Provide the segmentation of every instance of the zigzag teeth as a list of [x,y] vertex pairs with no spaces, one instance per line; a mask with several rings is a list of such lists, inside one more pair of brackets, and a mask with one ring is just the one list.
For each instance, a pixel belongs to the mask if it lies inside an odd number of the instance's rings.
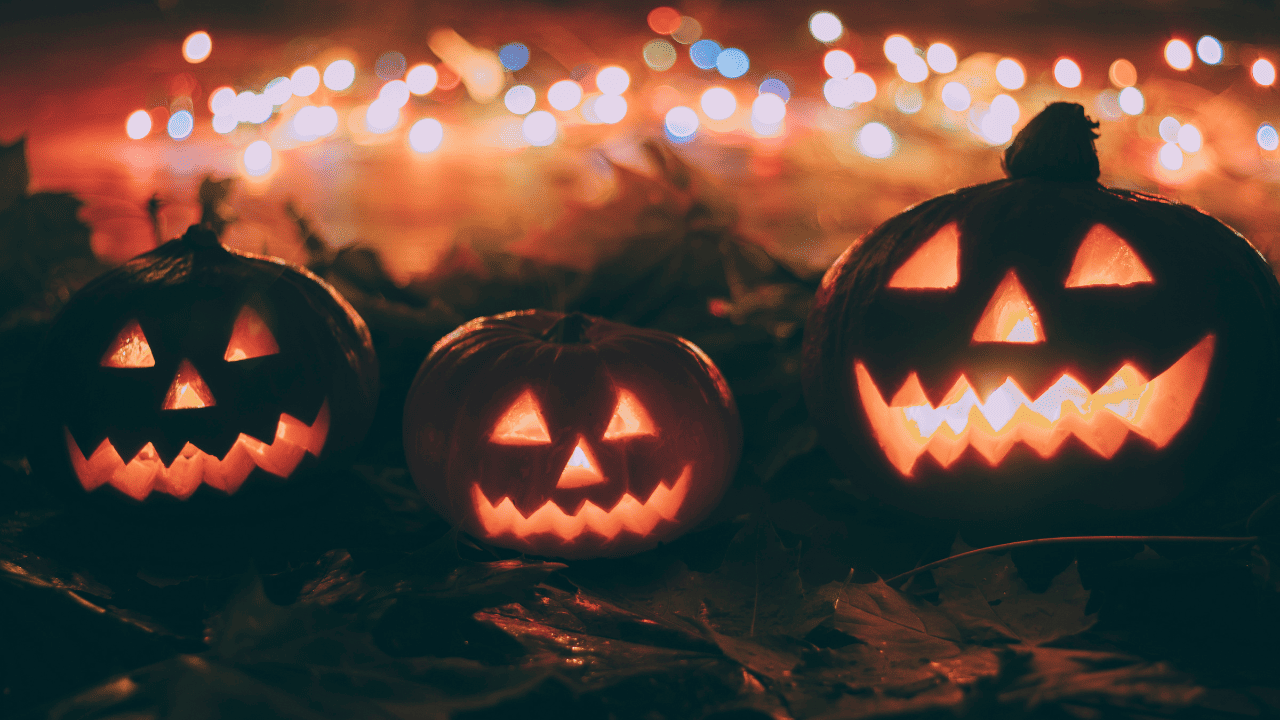
[[150,442],[126,464],[107,438],[86,458],[68,429],[64,428],[69,455],[76,475],[87,492],[107,484],[141,502],[152,492],[160,492],[186,500],[204,483],[230,494],[237,492],[255,467],[280,477],[289,477],[307,452],[318,456],[327,438],[330,420],[327,399],[313,423],[308,425],[282,412],[273,442],[268,444],[242,433],[225,456],[220,459],[204,452],[188,442],[169,466],[165,465]]
[[646,536],[663,520],[671,521],[675,520],[687,494],[691,480],[692,464],[687,464],[674,484],[670,488],[660,482],[646,502],[642,502],[627,492],[613,509],[605,510],[588,500],[574,515],[567,514],[550,499],[527,517],[520,513],[510,498],[504,496],[495,505],[489,502],[477,483],[471,489],[472,500],[481,524],[489,537],[512,535],[521,538],[544,533],[555,534],[566,542],[588,532],[613,540],[624,531]]
[[1011,377],[982,402],[967,379],[962,375],[936,408],[927,398],[915,372],[910,375],[888,405],[862,362],[855,362],[855,378],[859,394],[876,438],[892,464],[908,478],[918,457],[928,451],[944,468],[955,462],[970,445],[995,467],[1018,441],[1025,443],[1043,457],[1051,457],[1072,434],[1099,455],[1110,459],[1119,449],[1131,430],[1162,448],[1187,422],[1207,376],[1217,339],[1211,333],[1155,379],[1148,380],[1128,363],[1092,394],[1072,376],[1064,375],[1034,401],[1029,398]]

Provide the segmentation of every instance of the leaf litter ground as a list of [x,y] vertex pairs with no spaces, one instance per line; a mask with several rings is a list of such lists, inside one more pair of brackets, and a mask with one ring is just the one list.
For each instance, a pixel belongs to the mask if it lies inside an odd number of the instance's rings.
[[[5,406],[0,489],[0,716],[67,718],[623,718],[1244,717],[1280,714],[1280,602],[1267,548],[1036,548],[1013,554],[977,554],[915,577],[899,590],[881,579],[966,548],[953,525],[915,518],[861,496],[819,448],[804,410],[798,379],[800,332],[815,285],[733,233],[733,214],[670,150],[652,145],[658,180],[623,174],[649,201],[624,193],[617,206],[572,215],[550,234],[589,239],[630,227],[623,242],[590,273],[530,260],[461,241],[436,275],[403,289],[388,281],[376,254],[358,245],[333,253],[298,213],[316,271],[338,286],[370,323],[384,368],[384,399],[371,437],[354,465],[332,469],[341,490],[284,518],[250,527],[135,527],[58,504],[27,470],[13,441],[17,405]],[[460,536],[427,510],[403,467],[399,400],[433,341],[469,317],[526,307],[580,310],[682,334],[702,346],[727,374],[741,407],[747,447],[736,482],[716,513],[690,535],[636,558],[567,563],[515,556]],[[20,349],[46,325],[75,275],[50,271],[42,286],[4,307],[3,336]],[[6,358],[9,399],[15,398],[25,356],[19,349]],[[21,197],[3,213],[49,212]],[[226,186],[205,187],[215,207]],[[32,242],[9,231],[5,243]]]

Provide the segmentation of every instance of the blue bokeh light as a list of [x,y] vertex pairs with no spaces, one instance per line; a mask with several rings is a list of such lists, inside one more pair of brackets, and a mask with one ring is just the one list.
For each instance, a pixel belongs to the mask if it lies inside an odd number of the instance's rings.
[[721,47],[717,42],[708,39],[699,41],[690,46],[689,52],[690,58],[694,65],[701,69],[708,70],[716,67],[718,58],[722,51]]
[[499,59],[505,69],[509,71],[517,71],[525,67],[528,63],[530,59],[530,52],[528,47],[522,43],[514,42],[503,46],[499,51]]
[[728,48],[719,53],[716,60],[716,67],[725,78],[737,78],[743,76],[749,70],[750,64],[747,54],[742,50],[735,48]]

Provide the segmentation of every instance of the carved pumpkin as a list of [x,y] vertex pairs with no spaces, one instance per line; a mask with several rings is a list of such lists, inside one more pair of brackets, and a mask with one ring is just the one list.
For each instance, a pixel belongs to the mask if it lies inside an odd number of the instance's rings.
[[741,450],[741,430],[734,400],[719,371],[695,345],[671,334],[635,328],[579,314],[525,311],[474,320],[458,328],[434,347],[417,374],[405,406],[404,437],[409,469],[425,498],[438,512],[471,534],[496,545],[537,554],[572,558],[625,555],[647,550],[692,528],[715,506],[730,481]]
[[265,489],[297,476],[307,457],[322,457],[359,442],[371,419],[377,386],[377,365],[365,323],[335,291],[310,273],[279,260],[231,251],[220,244],[212,232],[193,226],[186,234],[98,278],[79,292],[59,315],[34,366],[26,402],[31,460],[37,472],[69,480],[74,492],[147,503],[240,497],[258,484]]
[[1220,222],[1183,204],[1101,186],[1092,124],[1076,104],[1055,103],[1029,123],[1005,154],[1008,179],[968,188],[929,200],[892,218],[847,249],[824,277],[806,331],[803,372],[807,401],[826,447],[860,485],[888,501],[925,514],[960,518],[1117,517],[1159,508],[1224,479],[1274,428],[1276,416],[1280,289],[1267,263],[1248,242]]

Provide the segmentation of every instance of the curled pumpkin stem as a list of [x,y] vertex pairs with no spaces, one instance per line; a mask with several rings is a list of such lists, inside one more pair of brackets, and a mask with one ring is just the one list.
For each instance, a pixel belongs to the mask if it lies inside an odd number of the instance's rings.
[[1206,543],[1251,544],[1258,542],[1259,536],[1226,537],[1222,536],[1171,536],[1148,535],[1144,536],[1083,536],[1044,538],[1011,542],[963,552],[918,567],[885,580],[886,584],[894,586],[914,576],[963,558],[982,553],[1003,551],[1023,547],[1043,545],[1124,542],[1159,543]]

